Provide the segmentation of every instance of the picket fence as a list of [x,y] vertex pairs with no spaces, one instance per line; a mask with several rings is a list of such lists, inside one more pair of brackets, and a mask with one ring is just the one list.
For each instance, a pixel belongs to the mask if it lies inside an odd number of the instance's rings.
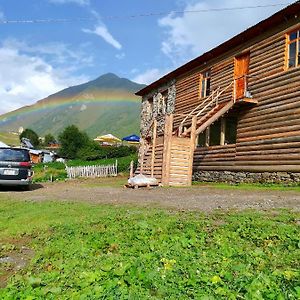
[[102,177],[108,177],[117,176],[117,159],[115,163],[116,164],[108,165],[94,165],[88,166],[70,167],[66,166],[66,170],[68,178],[73,179],[79,177],[91,178]]

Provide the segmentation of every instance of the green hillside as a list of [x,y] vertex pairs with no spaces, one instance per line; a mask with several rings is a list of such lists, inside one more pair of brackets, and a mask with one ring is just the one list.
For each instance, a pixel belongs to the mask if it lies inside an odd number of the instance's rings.
[[76,86],[65,89],[59,92],[37,102],[33,105],[24,107],[4,115],[0,116],[0,132],[6,132],[17,131],[20,127],[33,129],[41,136],[50,133],[57,136],[66,126],[73,124],[84,130],[92,137],[103,134],[111,133],[120,137],[134,133],[139,133],[140,99],[133,94],[144,86],[119,77],[113,74],[105,74],[95,80]]
[[5,144],[10,145],[16,146],[20,144],[19,140],[19,136],[17,134],[8,132],[0,132],[0,141],[4,142]]

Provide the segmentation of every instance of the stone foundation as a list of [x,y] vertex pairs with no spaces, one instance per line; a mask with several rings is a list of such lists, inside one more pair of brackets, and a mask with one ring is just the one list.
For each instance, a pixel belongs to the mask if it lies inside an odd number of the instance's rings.
[[244,172],[222,171],[196,171],[193,175],[193,180],[203,182],[222,182],[234,184],[243,183],[262,183],[273,184],[271,183],[280,184],[296,184],[300,183],[300,173],[286,172]]

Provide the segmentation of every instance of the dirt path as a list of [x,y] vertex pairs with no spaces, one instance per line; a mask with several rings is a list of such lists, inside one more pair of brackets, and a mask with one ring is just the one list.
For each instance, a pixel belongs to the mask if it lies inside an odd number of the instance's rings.
[[263,210],[277,208],[286,208],[300,211],[300,192],[287,190],[283,191],[269,190],[223,189],[207,186],[195,186],[188,188],[169,188],[141,189],[136,190],[123,188],[122,185],[123,179],[104,179],[100,180],[91,180],[63,182],[47,183],[35,186],[34,190],[26,192],[14,191],[1,191],[0,194],[5,194],[14,198],[35,201],[55,200],[64,201],[84,201],[92,203],[102,203],[119,205],[122,204],[129,204],[156,207],[160,207],[183,210],[195,210],[210,211],[216,209],[234,209],[241,210],[249,208]]

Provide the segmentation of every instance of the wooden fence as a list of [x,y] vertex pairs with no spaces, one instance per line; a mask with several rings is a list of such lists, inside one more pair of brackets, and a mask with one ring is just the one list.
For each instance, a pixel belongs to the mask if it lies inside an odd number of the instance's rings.
[[99,166],[95,165],[89,166],[69,167],[66,166],[66,170],[68,178],[73,179],[73,178],[82,177],[90,178],[103,177],[108,177],[117,176],[117,159],[115,163],[116,164]]

